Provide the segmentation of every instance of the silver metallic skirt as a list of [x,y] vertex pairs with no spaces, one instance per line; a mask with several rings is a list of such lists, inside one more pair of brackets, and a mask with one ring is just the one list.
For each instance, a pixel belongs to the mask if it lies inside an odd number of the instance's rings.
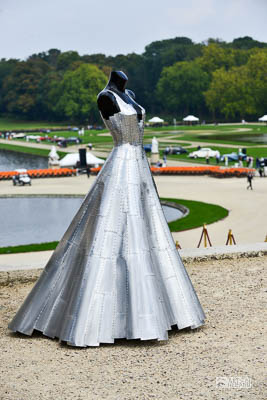
[[57,338],[74,346],[97,346],[101,343],[113,343],[116,338],[149,340],[153,339],[166,340],[172,325],[177,325],[179,329],[187,327],[196,328],[202,325],[205,317],[194,289],[177,251],[166,221],[142,146],[126,143],[115,146],[95,182],[52,256],[39,279],[9,326],[11,330],[31,335],[35,329],[52,338]]

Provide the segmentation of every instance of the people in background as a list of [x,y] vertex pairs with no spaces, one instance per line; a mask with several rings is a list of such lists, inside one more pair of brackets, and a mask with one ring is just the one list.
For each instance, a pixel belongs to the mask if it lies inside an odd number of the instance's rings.
[[247,190],[249,189],[253,190],[252,183],[253,177],[252,173],[250,173],[247,175],[248,187],[247,185]]
[[86,168],[86,173],[88,178],[90,178],[91,173],[91,169],[88,165]]

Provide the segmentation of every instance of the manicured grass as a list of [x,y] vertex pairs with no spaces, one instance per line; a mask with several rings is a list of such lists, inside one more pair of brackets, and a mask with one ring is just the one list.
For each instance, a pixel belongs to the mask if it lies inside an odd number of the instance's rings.
[[70,124],[66,122],[59,123],[61,122],[53,122],[39,121],[41,122],[35,121],[31,121],[15,120],[7,118],[0,118],[0,131],[3,130],[10,130],[15,129],[13,130],[26,129],[41,129],[54,127],[53,128],[68,126]]
[[[15,152],[31,154],[46,157],[48,157],[48,155],[50,151],[49,149],[42,149],[40,148],[19,146],[7,143],[0,143],[0,150],[6,150]],[[61,158],[67,154],[69,154],[63,151],[59,151],[57,152],[60,157]]]
[[169,223],[169,227],[172,232],[177,232],[192,229],[203,226],[203,224],[210,224],[220,220],[228,216],[229,212],[228,210],[220,206],[212,204],[196,201],[180,199],[165,198],[161,198],[161,200],[182,204],[190,210],[189,214],[185,217]]
[[[100,144],[105,143],[109,143],[113,141],[111,134],[103,136],[102,134],[105,133],[109,133],[107,132],[109,131],[104,129],[100,131],[96,130],[85,130],[84,136],[80,136],[81,141],[82,139],[82,144],[92,143],[93,144],[98,143]],[[77,132],[71,131],[62,131],[58,132],[52,132],[47,135],[53,138],[56,134],[58,137],[62,137],[61,136],[65,138],[72,137],[79,137]],[[46,143],[51,143],[48,141],[43,141]]]
[[[257,143],[253,140],[253,136],[256,135],[267,134],[267,127],[260,125],[239,125],[235,126],[227,126],[211,127],[211,129],[202,127],[195,127],[188,132],[187,133],[185,128],[182,135],[176,137],[181,140],[205,142],[211,142],[223,144],[230,144],[237,145],[241,147],[260,145],[265,143]],[[247,141],[240,140],[242,136],[248,136]],[[248,131],[244,131],[243,129],[249,129]]]
[[253,148],[255,147],[247,149],[247,155],[249,156],[253,156],[254,158],[258,157],[259,158],[263,157],[267,157],[267,147],[257,147]]
[[30,252],[41,251],[54,250],[59,242],[55,241],[53,242],[43,243],[14,246],[4,247],[0,248],[0,254],[8,254],[19,253]]
[[[166,134],[169,131],[179,131],[177,132],[186,131],[196,131],[196,133],[208,131],[217,132],[215,133],[226,132],[231,133],[237,132],[241,129],[249,129],[248,133],[262,133],[267,131],[267,125],[259,124],[241,124],[229,125],[223,124],[215,125],[209,124],[211,125],[182,125],[162,127],[146,127],[145,130],[149,131],[162,132],[166,131]],[[238,133],[245,133],[244,131]]]
[[[218,221],[228,216],[229,211],[220,206],[212,204],[195,201],[181,199],[165,198],[161,198],[161,200],[181,204],[188,208],[190,212],[186,217],[173,221],[168,224],[171,232],[175,232],[187,230],[196,228],[201,226],[205,223],[206,224],[210,224],[214,222]],[[44,243],[15,246],[4,247],[0,248],[0,254],[6,254],[19,253],[41,251],[54,250],[58,243],[57,241]]]
[[[167,147],[171,147],[169,146],[175,147],[179,146],[183,147],[187,147],[190,146],[190,143],[178,142],[180,141],[174,142],[175,141],[171,142],[161,142],[163,141],[159,142],[159,148],[165,149]],[[150,143],[151,143],[151,141],[147,142]]]
[[[239,148],[247,147],[247,155],[255,157],[267,157],[267,149],[260,145],[262,144],[253,143],[253,135],[267,134],[267,126],[258,124],[239,124],[237,125],[200,125],[184,126],[152,127],[145,128],[144,137],[144,143],[150,143],[154,135],[164,141],[158,143],[161,151],[168,146],[176,146],[180,145],[183,147],[189,146],[195,142],[200,142],[205,146],[220,150],[221,155],[235,151]],[[102,130],[86,130],[84,136],[81,137],[83,144],[92,143],[96,150],[105,146],[110,149],[114,143],[111,135],[102,135],[109,132],[106,128]],[[0,126],[7,128],[7,126],[15,128],[20,124],[28,124],[27,127],[32,128],[49,127],[58,125],[54,123],[23,122],[15,121],[13,122],[7,119],[0,119]],[[47,157],[49,150],[14,146],[9,143],[0,145],[3,149],[39,155]],[[71,136],[78,137],[77,131],[70,131],[66,130],[61,132],[51,132],[48,134],[51,138],[55,135],[67,138]],[[201,163],[205,164],[205,159],[192,160],[184,155],[170,155],[169,159],[175,159],[187,162]],[[243,135],[247,135],[252,138],[246,142],[239,140]],[[235,148],[216,147],[219,144],[223,145],[226,144],[235,145]],[[174,141],[171,144],[163,139],[170,136]],[[210,165],[216,165],[216,159],[210,159]],[[48,140],[41,143],[51,144]],[[207,142],[214,143],[211,147]],[[187,142],[181,144],[181,139]],[[65,154],[63,148],[61,154]],[[229,165],[235,164],[232,161]],[[41,134],[36,131],[36,135]],[[79,144],[74,146],[78,148]],[[194,150],[190,148],[190,152]]]
[[[150,128],[146,128],[147,133],[153,129],[158,134],[160,131],[162,135],[161,137],[166,136],[172,134],[175,139],[180,140],[185,140],[191,142],[196,141],[205,143],[206,142],[211,142],[225,144],[231,144],[242,147],[257,145],[257,143],[253,142],[253,135],[267,134],[267,125],[240,124],[242,125],[220,125],[216,126],[212,125],[176,126],[176,130],[174,127]],[[240,138],[245,135],[251,136],[251,140],[247,138],[247,141],[240,140]],[[177,131],[175,132],[168,132],[171,130]]]

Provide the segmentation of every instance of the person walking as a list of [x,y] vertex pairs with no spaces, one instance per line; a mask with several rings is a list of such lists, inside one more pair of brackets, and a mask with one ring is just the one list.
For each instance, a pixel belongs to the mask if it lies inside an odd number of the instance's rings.
[[90,178],[91,172],[91,168],[88,166],[87,165],[86,171],[87,177]]
[[247,176],[248,186],[247,185],[247,190],[249,189],[253,190],[252,183],[253,176],[250,172]]
[[167,165],[167,158],[165,154],[163,156],[163,165],[161,166],[166,167]]

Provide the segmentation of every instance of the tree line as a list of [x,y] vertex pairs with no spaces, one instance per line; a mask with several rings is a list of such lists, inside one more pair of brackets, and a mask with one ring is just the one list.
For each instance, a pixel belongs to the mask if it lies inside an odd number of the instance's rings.
[[174,118],[181,120],[186,114],[194,114],[205,120],[227,120],[254,119],[267,112],[267,43],[257,41],[250,37],[238,38],[229,43],[216,39],[210,39],[204,43],[194,43],[191,39],[183,37],[153,42],[146,47],[143,54],[132,53],[127,55],[107,56],[103,54],[85,55],[81,56],[75,51],[61,52],[58,48],[32,55],[26,60],[0,59],[0,115],[29,120],[66,121],[78,123],[94,123],[99,121],[99,114],[96,104],[96,97],[106,84],[111,70],[123,70],[129,77],[129,86],[136,94],[137,101],[144,106],[149,114],[158,114],[170,121]]

